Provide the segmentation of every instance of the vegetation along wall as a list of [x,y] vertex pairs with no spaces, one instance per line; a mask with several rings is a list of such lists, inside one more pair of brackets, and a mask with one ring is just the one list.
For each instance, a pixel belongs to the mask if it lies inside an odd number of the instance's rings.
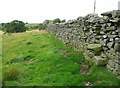
[[113,10],[115,11],[111,11],[100,14],[103,16],[101,17],[100,17],[96,14],[88,14],[87,16],[83,17],[79,17],[75,20],[71,20],[67,22],[63,23],[58,23],[50,25],[47,28],[47,30],[61,40],[64,44],[73,48],[77,51],[84,53],[85,57],[85,59],[93,61],[97,65],[101,65],[106,66],[108,70],[112,72],[119,77],[120,77],[120,10]]

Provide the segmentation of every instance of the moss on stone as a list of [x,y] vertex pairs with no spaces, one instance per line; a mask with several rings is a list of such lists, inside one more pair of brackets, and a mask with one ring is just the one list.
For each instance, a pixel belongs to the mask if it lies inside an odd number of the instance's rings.
[[98,44],[90,44],[86,47],[91,50],[98,51],[102,50],[102,45]]
[[106,27],[106,30],[114,30],[112,26],[108,27]]

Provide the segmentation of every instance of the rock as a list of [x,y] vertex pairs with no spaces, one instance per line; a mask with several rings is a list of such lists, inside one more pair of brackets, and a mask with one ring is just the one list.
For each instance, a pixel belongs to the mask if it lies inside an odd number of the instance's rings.
[[92,27],[94,31],[95,30],[100,30],[102,28],[100,27]]
[[96,17],[91,17],[88,21],[87,19],[88,22],[95,23],[99,22],[99,19],[95,18]]
[[109,49],[107,47],[103,47],[103,49],[105,52]]
[[105,42],[101,39],[100,38],[99,42],[101,45],[106,46],[106,42]]
[[69,24],[73,24],[75,22],[73,20],[69,20],[68,22]]
[[116,23],[120,21],[120,19],[117,18],[109,21]]
[[117,35],[110,35],[112,34],[108,35],[109,38],[114,38],[119,36]]
[[114,48],[116,51],[120,51],[120,43],[115,43]]
[[86,27],[84,27],[84,31],[88,31],[88,28]]
[[109,55],[109,59],[114,60],[116,57],[113,55]]
[[106,65],[108,62],[108,58],[104,58],[100,56],[94,56],[94,61],[96,65]]
[[112,12],[110,11],[106,12],[105,12],[100,15],[105,16],[110,16],[111,17],[112,16]]
[[111,27],[106,27],[106,30],[109,31],[115,30],[114,26],[109,26]]
[[115,40],[112,38],[110,38],[109,41],[112,42]]
[[90,18],[93,17],[95,18],[98,17],[98,14],[94,13],[90,13],[92,14],[89,14],[83,18],[88,19]]
[[120,10],[114,10],[112,13],[112,17],[115,18],[119,18],[120,16]]
[[106,45],[108,43],[108,39],[104,39],[103,41]]
[[77,19],[77,20],[82,21],[83,19],[83,17],[79,16]]
[[111,42],[107,43],[107,46],[110,48],[113,46],[114,42]]
[[112,69],[115,65],[115,64],[113,60],[109,60],[108,63],[108,64]]
[[[96,14],[88,14],[87,16],[83,17],[78,17],[77,20],[69,20],[68,22],[64,23],[49,25],[47,29],[48,31],[54,35],[59,39],[65,44],[72,48],[75,48],[73,49],[81,52],[84,53],[86,59],[94,61],[97,65],[103,65],[108,64],[107,65],[107,67],[111,72],[115,71],[113,72],[120,77],[120,71],[119,74],[117,69],[118,69],[116,64],[120,65],[120,10],[113,10],[115,11],[111,11],[103,13],[102,12],[103,17],[98,17],[98,15]],[[110,60],[112,60],[107,64],[107,63],[108,58]],[[117,60],[117,61],[114,60],[118,59]]]
[[101,39],[102,36],[98,36],[100,35],[94,37],[97,39]]
[[117,33],[114,31],[113,30],[112,35],[115,35]]
[[90,44],[86,47],[91,50],[98,51],[102,50],[102,45],[98,44]]
[[118,32],[120,33],[120,28],[118,28]]
[[107,23],[108,26],[111,26],[113,24],[111,23]]
[[107,37],[107,35],[103,35],[103,38],[106,39]]
[[115,56],[116,54],[114,48],[110,48],[109,52],[110,54]]
[[100,56],[103,58],[107,58],[107,56],[102,52]]
[[115,38],[115,42],[118,42],[120,39],[120,38]]
[[100,34],[102,35],[106,34],[102,31],[100,31]]
[[110,18],[108,16],[104,16],[103,18],[104,20],[108,20]]

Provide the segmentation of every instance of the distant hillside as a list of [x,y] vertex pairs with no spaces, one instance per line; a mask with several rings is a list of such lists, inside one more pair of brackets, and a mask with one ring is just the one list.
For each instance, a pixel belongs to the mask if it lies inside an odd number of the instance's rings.
[[0,24],[0,31],[2,28],[2,24]]
[[39,23],[32,23],[24,25],[29,29],[37,29],[39,25]]

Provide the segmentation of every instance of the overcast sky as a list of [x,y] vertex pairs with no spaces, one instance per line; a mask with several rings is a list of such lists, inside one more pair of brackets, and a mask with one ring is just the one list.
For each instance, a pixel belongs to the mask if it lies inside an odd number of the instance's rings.
[[[93,13],[94,7],[94,0],[0,0],[0,23],[13,21],[14,20],[19,20],[30,23],[38,23],[42,22],[47,19],[51,19],[60,18],[61,20],[66,19],[66,20],[75,19],[80,16],[84,16],[88,14],[89,13]],[[120,1],[120,0],[96,0],[96,13],[100,14],[100,13],[108,11],[117,10],[118,8],[118,1]]]

